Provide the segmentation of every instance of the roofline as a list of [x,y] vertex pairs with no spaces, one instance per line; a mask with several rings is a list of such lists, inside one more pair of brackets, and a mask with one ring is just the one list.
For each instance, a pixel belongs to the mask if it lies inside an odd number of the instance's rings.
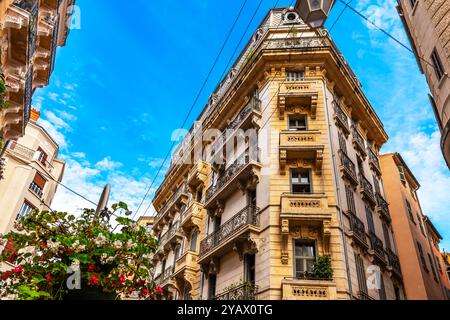
[[412,178],[417,187],[418,190],[421,186],[419,182],[410,169],[404,160],[400,153],[396,152],[393,153],[387,153],[380,156],[382,157],[387,156],[391,156],[395,159],[393,160],[397,159],[406,170],[408,175]]
[[424,221],[429,225],[430,225],[431,228],[434,233],[438,236],[439,240],[443,240],[443,237],[442,236],[434,225],[431,220],[428,216],[424,216]]
[[43,127],[36,122],[32,121],[29,121],[28,124],[31,124],[35,126],[43,132],[49,139],[54,145],[56,147],[57,151],[57,153],[59,153],[60,148],[58,144],[49,134]]

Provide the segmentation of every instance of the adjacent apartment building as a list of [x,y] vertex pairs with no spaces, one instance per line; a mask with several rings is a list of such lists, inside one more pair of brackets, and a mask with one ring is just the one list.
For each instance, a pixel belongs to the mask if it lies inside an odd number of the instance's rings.
[[450,73],[450,3],[448,0],[398,0],[398,11],[405,28],[420,69],[425,76],[431,91],[430,100],[442,135],[441,142],[441,147],[448,166],[450,167]]
[[36,88],[40,88],[48,85],[50,76],[54,68],[57,47],[64,45],[69,32],[72,15],[74,0],[0,0],[0,67],[2,74],[0,81],[0,151],[6,142],[16,140],[24,135],[26,126],[30,117],[32,96]]
[[325,29],[313,30],[300,20],[298,13],[288,8],[277,8],[268,13],[226,76],[213,93],[199,117],[175,152],[169,169],[153,200],[156,213],[153,230],[161,243],[153,259],[156,265],[156,282],[163,287],[167,296],[179,299],[403,299],[404,295],[401,273],[388,205],[384,191],[378,153],[388,137],[380,120],[362,91],[360,83]]
[[428,218],[423,215],[417,193],[420,185],[399,153],[391,153],[380,156],[381,169],[384,179],[385,191],[387,200],[390,204],[390,209],[394,233],[398,239],[398,254],[402,271],[406,296],[410,300],[439,300],[447,298],[445,290],[440,275],[440,255],[438,244],[441,237]]
[[31,110],[31,119],[26,128],[25,135],[17,141],[11,141],[7,144],[4,156],[6,164],[6,168],[4,174],[4,180],[0,181],[0,234],[6,233],[14,226],[14,222],[34,209],[45,210],[49,210],[58,186],[58,182],[62,180],[65,164],[66,163],[58,158],[58,152],[59,148],[57,144],[41,126],[36,123],[39,117],[39,112],[33,109]]

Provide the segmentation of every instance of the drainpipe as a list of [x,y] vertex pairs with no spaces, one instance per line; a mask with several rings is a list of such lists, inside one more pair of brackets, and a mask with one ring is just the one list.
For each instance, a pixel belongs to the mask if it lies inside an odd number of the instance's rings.
[[345,263],[349,289],[350,299],[353,300],[352,284],[351,279],[349,263],[348,258],[348,252],[347,245],[346,236],[344,232],[343,215],[341,203],[340,188],[339,180],[336,173],[338,172],[336,161],[336,156],[334,150],[334,145],[331,132],[331,121],[328,106],[328,99],[326,93],[326,84],[324,79],[321,80],[323,87],[323,92],[325,100],[325,109],[327,117],[328,125],[329,140],[330,144],[332,159],[334,170],[334,176],[336,188],[336,194],[337,204],[339,208],[339,221],[343,244]]

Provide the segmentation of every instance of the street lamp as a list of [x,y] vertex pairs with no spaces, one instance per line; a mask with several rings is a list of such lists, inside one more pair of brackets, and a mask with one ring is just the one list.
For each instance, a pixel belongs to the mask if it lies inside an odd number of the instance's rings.
[[303,21],[313,28],[317,28],[323,26],[334,4],[335,0],[297,0],[295,7],[299,13]]

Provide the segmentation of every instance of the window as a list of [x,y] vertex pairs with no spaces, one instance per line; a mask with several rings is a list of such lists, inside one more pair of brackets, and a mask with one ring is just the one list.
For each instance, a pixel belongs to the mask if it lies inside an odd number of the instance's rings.
[[378,179],[374,174],[373,177],[374,186],[376,194],[380,194],[381,195],[380,187],[380,183]]
[[353,190],[347,184],[345,187],[346,192],[347,204],[348,211],[352,212],[352,213],[356,214],[355,203]]
[[197,241],[198,237],[198,233],[197,231],[193,231],[191,236],[190,243],[190,251],[196,252]]
[[198,189],[197,190],[196,197],[196,201],[200,203],[202,202],[203,196],[203,190],[204,189],[200,188]]
[[19,220],[27,215],[33,210],[35,210],[35,209],[32,205],[25,201],[22,205],[19,212],[17,216],[17,220]]
[[367,221],[368,225],[368,227],[369,231],[375,233],[375,228],[373,219],[373,215],[371,210],[367,205],[365,208]]
[[438,282],[437,274],[435,269],[433,261],[431,256],[428,252],[428,257],[432,272],[433,276],[435,281]]
[[180,247],[178,244],[175,248],[174,255],[174,261],[173,265],[175,266],[175,264],[179,257],[180,253]]
[[404,200],[406,201],[406,205],[409,217],[412,222],[415,223],[414,218],[411,207],[410,202],[408,200]]
[[221,218],[220,216],[216,216],[215,218],[214,216],[214,231],[216,231],[220,228],[221,224]]
[[290,115],[289,118],[289,130],[295,130],[302,131],[307,130],[307,119],[306,115],[294,114],[296,115]]
[[255,206],[256,206],[257,202],[256,194],[256,190],[248,190],[247,195],[247,201],[248,205]]
[[255,255],[253,254],[246,254],[244,257],[244,277],[245,281],[254,284],[255,282]]
[[43,195],[43,190],[45,186],[46,182],[46,181],[40,174],[36,172],[35,176],[29,188],[33,193],[39,197],[42,197]]
[[383,231],[385,242],[386,248],[391,249],[391,246],[389,232],[387,225],[384,222],[382,225]]
[[433,66],[436,76],[438,80],[441,80],[445,73],[445,71],[441,60],[435,48],[432,53],[431,56],[431,58]]
[[315,243],[310,241],[294,240],[294,258],[295,278],[302,278],[307,277],[308,273],[312,272],[316,258],[316,254]]
[[423,267],[426,272],[428,272],[428,270],[424,256],[424,255],[421,244],[418,241],[417,243],[417,247],[419,254],[420,259]]
[[38,157],[39,162],[40,162],[45,165],[47,161],[48,156],[41,147],[38,147],[37,151],[40,152],[39,159]]
[[367,282],[366,277],[364,264],[363,260],[359,254],[355,254],[355,261],[357,273],[359,292],[360,290],[360,298],[363,299],[368,296]]
[[435,256],[437,267],[438,265],[438,269],[439,273],[443,274],[443,272],[439,257],[437,256]]
[[210,274],[208,278],[208,299],[211,300],[216,297],[216,275],[214,274]]
[[394,286],[394,288],[395,296],[396,300],[401,300],[400,289],[396,286]]
[[406,179],[403,167],[402,166],[398,166],[398,170],[400,175],[400,180],[403,181],[401,182],[405,184],[406,183]]
[[419,223],[420,229],[422,234],[426,237],[423,224],[419,214],[417,214],[417,219]]
[[286,81],[300,81],[304,80],[304,72],[302,71],[286,71]]
[[379,296],[380,300],[387,300],[385,287],[383,275],[381,272],[379,272],[380,282]]
[[292,193],[311,193],[312,191],[311,177],[311,173],[309,169],[306,169],[302,170],[292,170],[291,175],[291,185]]
[[343,134],[341,133],[339,133],[339,144],[340,148],[344,154],[347,154],[347,150],[346,139],[345,139]]

